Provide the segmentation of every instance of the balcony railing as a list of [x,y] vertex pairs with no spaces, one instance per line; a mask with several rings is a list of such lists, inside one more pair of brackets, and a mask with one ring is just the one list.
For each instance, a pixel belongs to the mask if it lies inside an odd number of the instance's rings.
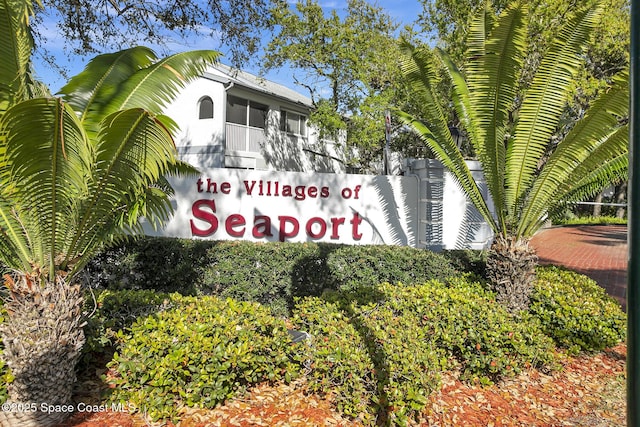
[[265,141],[266,138],[264,129],[251,127],[232,123],[226,123],[226,151],[241,151],[259,153],[262,145]]

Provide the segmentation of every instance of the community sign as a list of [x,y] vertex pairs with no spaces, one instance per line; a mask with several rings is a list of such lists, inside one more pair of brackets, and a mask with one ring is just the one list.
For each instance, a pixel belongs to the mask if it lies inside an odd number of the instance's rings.
[[298,242],[312,241],[351,244],[392,244],[416,246],[418,178],[414,177],[318,173],[278,172],[231,169],[207,169],[198,178],[178,178],[170,179],[175,191],[174,201],[175,215],[161,231],[148,230],[146,234],[199,239]]

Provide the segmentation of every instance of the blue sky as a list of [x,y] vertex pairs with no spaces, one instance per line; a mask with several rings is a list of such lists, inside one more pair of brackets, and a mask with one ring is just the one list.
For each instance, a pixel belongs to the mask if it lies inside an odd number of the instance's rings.
[[[64,51],[65,41],[57,32],[54,17],[45,17],[44,25],[39,28],[45,37],[45,46],[51,54],[55,55],[57,64],[69,70],[71,76],[79,73],[94,55],[69,59]],[[421,11],[421,6],[418,0],[379,0],[374,3],[385,9],[394,20],[402,26],[413,23]],[[219,47],[218,41],[208,37],[193,37],[188,40],[176,40],[168,44],[167,48],[169,53],[173,53],[188,50],[213,48],[224,52],[224,46]],[[35,69],[38,77],[46,83],[55,94],[66,82],[66,79],[60,75],[59,71],[53,70],[37,54],[34,58]],[[287,86],[302,93],[305,91],[293,84],[290,70],[284,68],[279,70],[275,70],[266,75],[268,79]],[[326,11],[337,10],[339,14],[346,8],[347,2],[339,0],[321,1],[320,3]],[[248,64],[243,70],[258,74],[259,64]],[[160,46],[149,46],[160,54],[164,52]]]

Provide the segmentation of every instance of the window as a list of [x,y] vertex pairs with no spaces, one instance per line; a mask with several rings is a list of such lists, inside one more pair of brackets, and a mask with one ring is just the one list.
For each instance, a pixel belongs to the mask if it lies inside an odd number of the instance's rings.
[[227,96],[227,103],[226,120],[227,122],[245,125],[247,124],[246,115],[247,117],[247,101],[243,99],[232,96]]
[[280,131],[297,135],[306,136],[307,131],[306,128],[306,117],[300,114],[291,112],[285,110],[281,110],[280,125]]
[[214,107],[213,101],[208,95],[200,99],[199,106],[199,119],[210,119],[214,117],[214,111],[213,107]]
[[265,129],[268,109],[268,106],[255,102],[229,95],[227,98],[227,104],[226,121],[232,123],[258,128]]

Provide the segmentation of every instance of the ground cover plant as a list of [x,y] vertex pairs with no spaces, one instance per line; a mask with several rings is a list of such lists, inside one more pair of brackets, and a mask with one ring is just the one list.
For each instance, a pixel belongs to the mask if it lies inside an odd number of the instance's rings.
[[212,408],[249,386],[264,382],[289,381],[296,375],[299,367],[293,360],[293,349],[284,321],[276,318],[265,308],[257,304],[213,297],[176,297],[177,308],[141,318],[133,324],[128,332],[119,334],[122,345],[109,364],[116,374],[108,380],[115,386],[111,400],[125,404],[132,404],[143,410],[153,419],[175,418],[181,406]]
[[315,338],[309,357],[309,386],[312,391],[332,392],[341,411],[368,425],[381,424],[404,425],[410,420],[417,417],[424,408],[431,393],[438,388],[441,372],[447,370],[460,370],[462,378],[487,384],[518,372],[526,366],[552,366],[554,357],[553,341],[543,333],[536,319],[513,319],[503,307],[495,304],[495,297],[479,284],[461,278],[447,283],[434,280],[420,285],[389,284],[328,293],[320,297],[310,297],[300,300],[294,311],[293,324],[298,328],[309,331]]

